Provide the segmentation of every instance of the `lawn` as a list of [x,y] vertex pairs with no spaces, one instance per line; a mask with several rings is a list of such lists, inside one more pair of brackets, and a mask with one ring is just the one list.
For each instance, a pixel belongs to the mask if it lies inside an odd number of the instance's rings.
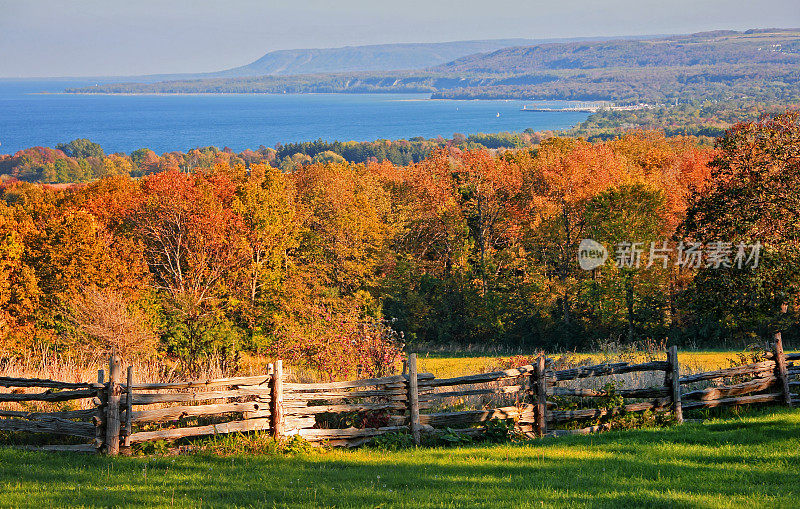
[[663,429],[612,432],[599,435],[539,440],[518,444],[410,450],[389,452],[367,449],[348,451],[337,450],[297,456],[265,455],[223,457],[204,454],[156,457],[113,458],[83,455],[24,452],[0,449],[0,506],[123,506],[146,505],[189,507],[208,506],[287,507],[559,507],[797,507],[800,496],[800,411],[775,410],[765,413]]

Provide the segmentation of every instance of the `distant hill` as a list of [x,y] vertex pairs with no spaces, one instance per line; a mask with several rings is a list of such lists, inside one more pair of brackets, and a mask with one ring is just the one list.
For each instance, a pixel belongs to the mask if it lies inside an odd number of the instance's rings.
[[357,46],[325,49],[305,49],[283,50],[270,52],[250,64],[211,74],[218,77],[231,76],[285,75],[372,71],[410,70],[430,67],[445,63],[466,55],[489,52],[508,47],[536,44],[536,40],[520,39],[504,39],[498,40],[448,42],[444,43],[396,44]]
[[440,75],[481,76],[485,81],[437,90],[432,97],[465,99],[486,98],[551,98],[584,100],[605,99],[621,102],[669,102],[689,100],[725,100],[745,96],[765,101],[795,102],[800,100],[800,29],[767,29],[761,30],[707,32],[646,40],[579,42],[506,48],[484,54],[466,56],[430,69],[431,73]]
[[639,41],[623,40],[543,44],[524,47],[508,47],[486,54],[477,54],[463,57],[431,69],[438,72],[463,74],[476,73],[517,74],[544,71],[572,69],[582,70],[621,67],[649,67],[761,64],[800,64],[800,32],[792,30],[771,32],[756,31],[749,33],[726,31],[710,32]]
[[[480,53],[486,53],[513,46],[527,46],[546,43],[606,40],[610,38],[576,37],[578,38],[540,39],[513,38],[509,39],[457,41],[438,43],[403,43],[376,45],[350,46],[336,48],[279,50],[270,52],[250,64],[215,72],[184,74],[164,74],[125,78],[119,80],[127,82],[135,78],[147,82],[167,80],[183,80],[263,76],[283,76],[311,74],[420,70],[446,63],[465,56]],[[615,37],[615,39],[641,39],[645,36]]]
[[[238,77],[216,76],[203,80],[186,79],[147,83],[117,83],[68,91],[87,93],[326,93],[427,92],[435,98],[478,99],[519,99],[608,100],[626,104],[640,102],[654,103],[693,100],[727,100],[738,97],[750,97],[768,101],[797,102],[800,97],[800,30],[769,29],[742,32],[720,31],[658,38],[596,41],[587,40],[508,47],[465,56],[421,70],[380,70],[291,74],[307,65],[298,60],[266,59],[255,68],[281,74]],[[329,53],[314,65],[330,65],[339,69],[347,62],[333,63],[345,53]],[[376,47],[360,47],[360,51],[347,50],[351,57],[365,51],[377,56]],[[403,60],[397,55],[396,66]]]

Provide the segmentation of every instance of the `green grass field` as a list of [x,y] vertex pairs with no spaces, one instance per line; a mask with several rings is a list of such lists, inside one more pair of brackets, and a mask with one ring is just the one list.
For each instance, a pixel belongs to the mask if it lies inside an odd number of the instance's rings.
[[207,454],[153,457],[113,458],[84,455],[24,452],[0,448],[0,506],[127,506],[362,507],[730,507],[797,507],[800,500],[800,411],[776,410],[770,412],[663,429],[614,432],[591,436],[538,440],[520,444],[421,449],[389,452],[367,449],[352,451],[338,450],[300,455],[215,456]]

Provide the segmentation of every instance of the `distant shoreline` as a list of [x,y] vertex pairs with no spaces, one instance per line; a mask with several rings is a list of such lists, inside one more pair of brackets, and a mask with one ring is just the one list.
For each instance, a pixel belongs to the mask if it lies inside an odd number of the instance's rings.
[[[530,99],[508,98],[445,98],[433,97],[433,93],[421,92],[299,92],[285,93],[263,92],[30,92],[29,95],[64,95],[87,96],[357,96],[361,95],[382,96],[415,95],[427,95],[428,99],[394,99],[399,102],[430,101],[472,102],[479,101],[533,103],[562,103],[571,104],[580,103],[585,101],[566,99]],[[538,111],[582,111],[571,107],[566,107],[543,108]],[[612,109],[630,109],[627,107],[613,106]],[[530,108],[526,111],[537,111]],[[610,103],[612,101],[597,101]]]
[[[97,96],[281,96],[314,95],[319,96],[342,95],[352,96],[353,95],[373,95],[380,96],[403,95],[426,95],[430,96],[432,94],[425,92],[301,92],[285,93],[263,92],[30,92],[29,95],[74,95]],[[436,99],[429,97],[430,101]]]

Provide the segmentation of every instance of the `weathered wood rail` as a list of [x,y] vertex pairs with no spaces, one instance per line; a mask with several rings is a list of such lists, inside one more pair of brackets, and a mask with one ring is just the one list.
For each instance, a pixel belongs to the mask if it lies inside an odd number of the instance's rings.
[[[480,435],[488,420],[513,420],[517,431],[532,436],[582,434],[608,429],[614,416],[646,412],[672,413],[677,422],[683,421],[683,411],[732,405],[779,404],[790,406],[800,403],[800,353],[784,353],[779,333],[771,350],[758,362],[707,372],[681,376],[676,347],[667,350],[666,360],[634,364],[619,362],[557,370],[542,356],[533,364],[505,370],[448,378],[417,372],[416,354],[408,356],[408,373],[371,379],[317,383],[291,383],[285,380],[281,360],[270,366],[266,375],[161,383],[137,383],[133,366],[128,366],[125,381],[119,359],[113,355],[109,363],[109,380],[105,381],[105,370],[99,370],[97,382],[63,382],[54,380],[0,377],[0,387],[14,389],[10,392],[0,392],[0,431],[63,435],[78,443],[43,446],[46,450],[94,451],[115,454],[137,443],[253,431],[267,431],[279,439],[297,434],[307,440],[337,446],[358,446],[384,433],[407,431],[418,444],[424,434],[446,430]],[[57,406],[51,411],[25,409],[30,404]],[[78,401],[91,408],[73,408]]]

